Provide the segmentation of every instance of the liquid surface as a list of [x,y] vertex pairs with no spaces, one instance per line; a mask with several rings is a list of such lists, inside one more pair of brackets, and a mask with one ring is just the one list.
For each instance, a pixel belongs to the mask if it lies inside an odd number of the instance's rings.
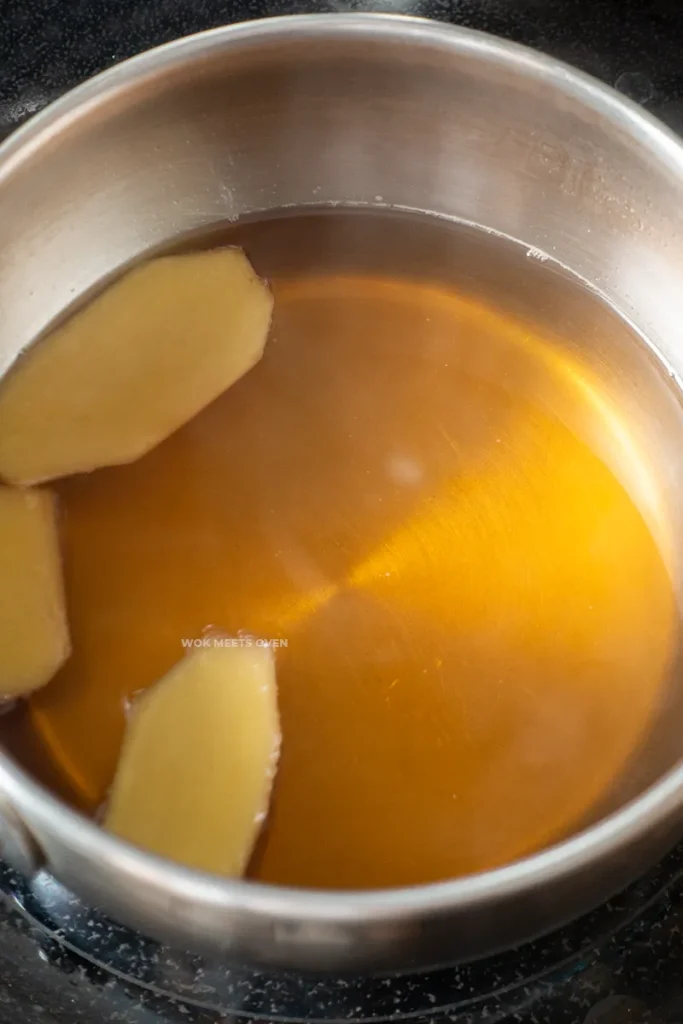
[[[598,455],[553,410],[555,393],[585,405],[576,366],[557,344],[495,311],[497,295],[474,295],[493,265],[503,281],[517,258],[482,238],[464,238],[445,275],[429,270],[441,243],[437,228],[421,221],[330,215],[248,225],[221,239],[244,245],[258,272],[270,276],[275,298],[273,331],[261,363],[191,423],[136,464],[72,478],[59,486],[73,656],[54,682],[30,701],[29,726],[75,801],[95,813],[113,779],[129,697],[160,678],[207,628],[287,642],[275,650],[283,745],[269,819],[250,871],[254,877],[277,883],[331,887],[364,887],[426,882],[501,865],[575,829],[621,774],[654,719],[676,642],[674,600],[665,565],[634,502]],[[542,301],[546,270],[536,267],[533,285]]]

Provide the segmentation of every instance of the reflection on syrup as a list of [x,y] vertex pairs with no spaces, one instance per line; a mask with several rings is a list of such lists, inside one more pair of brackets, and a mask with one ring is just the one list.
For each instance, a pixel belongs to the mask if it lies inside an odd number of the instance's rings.
[[423,882],[499,865],[543,845],[575,826],[618,776],[653,719],[676,641],[674,599],[665,566],[636,507],[607,467],[553,415],[547,396],[567,368],[561,356],[490,311],[443,286],[379,275],[312,273],[276,277],[274,331],[262,363],[202,415],[139,463],[66,481],[60,485],[73,656],[56,681],[31,700],[32,722],[80,804],[94,811],[104,798],[116,764],[127,698],[160,677],[182,654],[182,639],[201,636],[207,626],[289,641],[277,654],[283,748],[269,822],[251,873],[267,881],[316,886],[363,887]]

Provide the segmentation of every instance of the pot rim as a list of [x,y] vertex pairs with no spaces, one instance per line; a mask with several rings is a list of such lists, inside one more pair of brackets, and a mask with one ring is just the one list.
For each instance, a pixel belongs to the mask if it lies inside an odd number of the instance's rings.
[[[667,820],[683,803],[683,765],[681,761],[639,796],[590,827],[542,851],[501,867],[447,881],[382,890],[347,891],[302,889],[242,880],[225,879],[177,865],[109,834],[95,822],[63,802],[29,774],[0,745],[0,790],[19,815],[59,836],[70,848],[84,851],[97,860],[112,860],[163,887],[172,901],[174,896],[227,910],[237,908],[284,921],[305,916],[309,921],[359,923],[381,916],[384,921],[412,918],[416,912],[437,916],[457,908],[472,907],[536,886],[540,887],[575,872],[628,845]],[[238,48],[266,45],[288,37],[297,40],[365,37],[438,47],[454,59],[464,55],[507,66],[542,87],[546,83],[620,129],[645,148],[683,185],[683,142],[660,121],[591,76],[525,46],[478,31],[404,15],[360,13],[293,15],[243,22],[200,32],[151,49],[117,64],[66,93],[12,133],[0,147],[0,190],[38,149],[90,113],[163,74],[172,73],[193,60]]]

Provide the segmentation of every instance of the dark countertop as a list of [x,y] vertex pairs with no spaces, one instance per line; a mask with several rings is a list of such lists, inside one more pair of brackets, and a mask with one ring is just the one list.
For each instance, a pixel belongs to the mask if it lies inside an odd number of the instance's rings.
[[683,1019],[683,846],[621,896],[559,932],[516,950],[460,967],[392,978],[326,978],[264,973],[242,968],[227,969],[195,956],[158,947],[81,906],[47,876],[30,888],[0,867],[0,872],[0,968],[0,1024],[97,1024],[116,1020],[122,1024],[230,1024],[303,1020],[310,1024],[405,1022],[412,1024],[602,1024],[680,1024]]
[[[194,958],[151,949],[139,938],[112,927],[62,894],[60,898],[79,923],[70,934],[25,886],[0,867],[0,1024],[98,1024],[99,1020],[134,1024],[224,1024],[235,1019],[400,1020],[424,1021],[430,1016],[461,1023],[515,1021],[522,1024],[672,1024],[683,1023],[683,846],[619,899],[559,933],[523,948],[467,967],[402,979],[296,979],[198,966]],[[315,0],[0,0],[0,138],[70,87],[102,69],[153,45],[199,30],[239,20],[277,14],[374,10],[423,15],[492,32],[549,52],[613,84],[683,133],[683,5],[673,0]],[[143,942],[144,956],[123,964]]]

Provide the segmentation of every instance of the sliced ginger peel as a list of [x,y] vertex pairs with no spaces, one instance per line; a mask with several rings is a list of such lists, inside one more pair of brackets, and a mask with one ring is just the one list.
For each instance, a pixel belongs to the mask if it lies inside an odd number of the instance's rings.
[[22,489],[0,486],[0,649],[2,656],[0,663],[0,698],[8,698],[26,695],[47,683],[70,654],[70,647],[64,599],[54,496],[46,489]]
[[24,353],[0,385],[0,474],[7,482],[28,484],[135,460],[183,425],[251,368],[261,358],[271,319],[272,295],[239,249],[223,249],[157,258],[126,273],[79,312]]
[[267,811],[279,753],[280,735],[274,662],[270,648],[254,647],[214,647],[198,650],[185,657],[160,681],[135,701],[129,720],[104,822],[106,829],[143,848],[190,867],[226,876],[242,876]]

